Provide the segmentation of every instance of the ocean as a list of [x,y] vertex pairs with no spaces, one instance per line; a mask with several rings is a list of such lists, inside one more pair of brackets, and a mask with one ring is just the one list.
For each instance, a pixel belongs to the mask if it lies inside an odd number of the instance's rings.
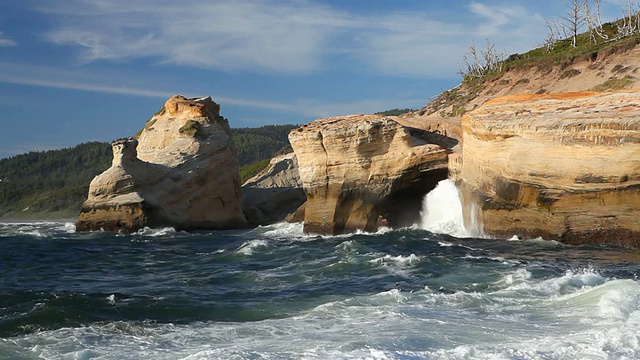
[[569,246],[540,239],[491,239],[469,235],[457,226],[455,217],[442,220],[441,214],[458,208],[453,194],[443,186],[425,209],[424,222],[410,228],[324,237],[303,234],[301,224],[278,224],[250,230],[229,231],[177,232],[172,229],[145,229],[129,236],[102,232],[76,233],[71,222],[0,222],[0,359],[640,359],[640,251],[600,246]]

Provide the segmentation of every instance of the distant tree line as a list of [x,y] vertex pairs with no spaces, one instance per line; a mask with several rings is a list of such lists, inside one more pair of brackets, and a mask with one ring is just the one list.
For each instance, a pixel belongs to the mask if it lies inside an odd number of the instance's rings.
[[110,166],[112,155],[111,147],[108,143],[96,142],[89,142],[67,149],[38,152],[31,152],[0,160],[0,216],[9,212],[18,213],[23,211],[38,212],[46,212],[65,211],[85,199],[88,192],[88,185],[92,178],[106,169]]
[[292,130],[298,127],[298,125],[268,125],[257,128],[232,128],[232,132],[235,144],[237,149],[239,166],[242,166],[262,160],[271,158],[284,147],[289,145],[288,137],[288,133]]
[[414,112],[418,110],[407,108],[402,109],[394,108],[394,109],[378,112],[374,113],[377,115],[390,116],[397,116],[405,114],[410,112]]

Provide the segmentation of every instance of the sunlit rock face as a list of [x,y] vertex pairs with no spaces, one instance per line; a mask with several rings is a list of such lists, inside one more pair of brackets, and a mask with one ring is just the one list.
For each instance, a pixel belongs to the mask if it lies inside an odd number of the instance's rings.
[[317,120],[292,131],[288,136],[298,160],[300,178],[307,197],[304,213],[304,228],[307,233],[336,234],[360,230],[375,231],[380,223],[398,226],[408,225],[419,220],[419,212],[423,195],[434,187],[437,182],[447,177],[447,146],[452,147],[458,141],[435,133],[402,126],[391,118],[375,115],[352,115]]
[[464,144],[461,171],[457,179],[463,195],[466,222],[479,224],[486,234],[501,237],[520,236],[530,238],[540,237],[572,243],[612,244],[633,247],[640,246],[640,141],[640,91],[624,91],[609,93],[584,92],[549,95],[514,95],[492,100],[465,116],[462,122]]
[[181,96],[174,96],[166,102],[162,109],[151,118],[137,137],[117,141],[112,144],[114,156],[112,167],[91,181],[88,198],[84,204],[76,225],[78,231],[97,230],[132,232],[146,226],[153,227],[169,226],[184,230],[203,229],[225,229],[247,226],[241,207],[240,183],[235,145],[232,140],[228,121],[219,115],[219,106],[209,97],[197,99],[187,99]]

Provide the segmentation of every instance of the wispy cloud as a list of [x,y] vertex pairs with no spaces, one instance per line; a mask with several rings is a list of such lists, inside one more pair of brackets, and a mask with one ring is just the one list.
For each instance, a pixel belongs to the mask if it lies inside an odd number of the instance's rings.
[[0,47],[5,47],[14,46],[18,45],[16,44],[18,43],[11,39],[6,37],[3,32],[0,31]]
[[[0,82],[5,83],[43,87],[61,89],[85,91],[133,96],[150,97],[155,98],[166,99],[176,94],[175,92],[135,87],[124,85],[117,86],[101,84],[86,80],[86,81],[77,79],[71,80],[56,79],[55,72],[57,71],[53,68],[48,74],[48,79],[33,75],[5,73],[0,73]],[[214,100],[219,103],[241,106],[274,110],[285,111],[300,112],[299,108],[289,105],[256,100],[227,97],[217,97],[213,95]],[[190,97],[202,96],[202,94],[196,94],[184,93],[183,95]]]
[[516,4],[492,3],[485,3],[474,1],[469,6],[470,11],[478,17],[477,23],[472,29],[475,38],[481,37],[489,39],[494,43],[498,43],[503,47],[508,47],[512,52],[521,51],[527,51],[538,42],[542,41],[546,30],[544,17],[521,5]]
[[[58,69],[46,66],[40,66],[0,62],[0,67],[6,70],[0,74],[0,83],[6,83],[51,88],[84,91],[132,96],[148,97],[162,99],[166,99],[176,94],[170,90],[154,89],[134,86],[121,79],[117,79],[121,85],[106,84],[91,75],[75,70]],[[324,117],[341,114],[379,111],[391,106],[416,106],[422,103],[425,99],[404,99],[397,97],[390,97],[385,99],[363,100],[348,102],[327,103],[318,100],[292,99],[286,103],[282,103],[255,99],[220,96],[216,94],[210,94],[214,100],[224,106],[229,105],[269,110],[297,114],[306,117]],[[206,94],[186,92],[182,94],[188,97],[198,97]]]
[[63,2],[53,2],[40,9],[52,17],[53,28],[48,34],[48,39],[57,44],[81,46],[81,57],[87,61],[149,58],[157,62],[216,69],[226,71],[247,71],[256,73],[306,74],[322,70],[335,60],[354,68],[366,67],[385,74],[407,76],[440,77],[453,75],[457,69],[457,61],[466,50],[472,38],[495,37],[494,42],[503,47],[530,46],[536,29],[544,29],[544,20],[523,7],[509,4],[492,5],[477,1],[471,3],[467,13],[450,20],[441,20],[428,13],[400,11],[382,14],[357,14],[309,0],[221,0],[205,3],[194,0],[129,0],[126,8],[117,5],[117,0],[84,1],[72,0]]
[[[305,1],[294,1],[252,0],[239,2],[235,0],[221,0],[213,2],[205,2],[190,0],[180,2],[163,0],[130,0],[124,10],[115,0],[106,0],[91,2],[73,0],[64,2],[57,2],[42,10],[55,16],[56,27],[47,37],[55,43],[80,45],[84,48],[82,55],[86,60],[119,59],[153,57],[169,63],[214,68],[230,71],[241,70],[252,70],[256,72],[272,71],[286,73],[306,73],[318,67],[321,61],[322,53],[340,14],[325,6]],[[317,19],[333,19],[329,25]]]

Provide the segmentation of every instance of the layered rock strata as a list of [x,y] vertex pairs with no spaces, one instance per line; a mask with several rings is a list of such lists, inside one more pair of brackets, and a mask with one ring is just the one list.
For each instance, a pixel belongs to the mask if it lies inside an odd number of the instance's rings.
[[401,226],[413,223],[418,217],[423,195],[435,187],[437,182],[447,177],[447,146],[452,147],[457,141],[438,134],[406,127],[389,118],[375,115],[351,115],[317,120],[292,131],[288,136],[298,160],[300,178],[308,200],[305,205],[304,228],[307,233],[336,234],[359,230],[374,231],[381,220],[393,226]]
[[640,133],[640,91],[606,93],[585,92],[551,95],[523,95],[509,96],[490,101],[464,117],[462,122],[464,141],[462,168],[457,180],[463,194],[466,224],[475,224],[487,234],[502,237],[521,236],[529,238],[540,237],[559,240],[573,244],[584,243],[611,244],[637,248],[640,244]]
[[306,202],[306,196],[303,190],[299,175],[297,158],[294,152],[274,157],[266,168],[258,174],[245,182],[242,187],[242,206],[247,219],[251,225],[266,225],[282,221],[289,217],[293,220],[300,220],[292,215]]
[[152,227],[169,226],[184,230],[237,228],[247,225],[241,209],[241,194],[236,151],[232,139],[228,121],[219,115],[219,106],[209,97],[197,99],[187,99],[181,96],[173,96],[147,123],[136,139],[131,138],[117,141],[112,144],[114,157],[111,167],[91,181],[88,198],[84,203],[76,225],[78,231],[97,230],[132,232],[146,226]]

